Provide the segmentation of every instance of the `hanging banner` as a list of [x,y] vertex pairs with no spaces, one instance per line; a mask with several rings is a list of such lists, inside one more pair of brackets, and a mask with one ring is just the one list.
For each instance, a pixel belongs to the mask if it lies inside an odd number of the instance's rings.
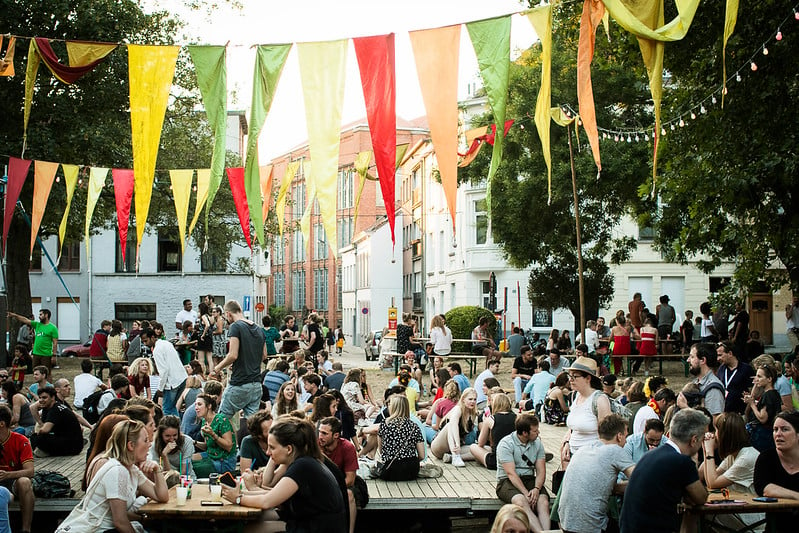
[[89,180],[87,192],[87,206],[85,224],[85,240],[87,255],[87,260],[91,261],[91,248],[90,235],[91,221],[95,207],[101,192],[105,184],[105,180],[109,170],[108,168],[91,167],[89,173]]
[[135,177],[135,204],[137,239],[137,257],[144,233],[152,194],[154,175],[163,122],[180,46],[128,45],[128,51],[133,158]]
[[739,6],[739,0],[726,0],[725,18],[722,59],[723,63],[722,91],[721,93],[722,97],[721,104],[723,110],[726,93],[726,82],[727,78],[726,71],[726,48],[728,40],[734,31],[737,21],[737,17]]
[[601,171],[601,162],[595,109],[590,68],[594,53],[596,32],[605,10],[604,4],[599,0],[585,0],[582,12],[578,47],[577,68],[577,86],[579,111],[599,175]]
[[[511,21],[510,16],[497,18],[468,23],[466,26],[476,54],[481,75],[488,100],[494,119],[495,129],[504,128],[506,113],[510,63],[510,43]],[[492,156],[487,179],[486,204],[490,215],[491,209],[491,188],[492,180],[501,161],[503,150],[503,135],[499,135],[494,141]]]
[[300,160],[296,160],[288,163],[285,173],[283,177],[276,201],[276,212],[278,220],[280,236],[282,236],[284,232],[285,206],[286,204],[287,194],[293,180],[300,164]]
[[[4,57],[0,61],[0,76],[11,77],[15,75],[14,63],[13,62],[14,58],[16,37],[11,36]],[[2,48],[3,39],[3,35],[0,35],[0,48]]]
[[371,161],[372,153],[371,151],[366,151],[364,152],[360,152],[356,157],[354,164],[355,171],[359,178],[358,188],[355,201],[355,209],[353,217],[353,224],[356,224],[358,216],[360,200],[367,177],[368,168]]
[[66,196],[66,204],[59,228],[58,257],[57,262],[60,262],[61,255],[66,229],[67,223],[75,188],[78,180],[79,165],[62,164],[61,167],[65,178]]
[[285,45],[263,46],[257,47],[253,85],[247,152],[245,166],[245,183],[246,195],[250,213],[255,214],[253,220],[257,241],[264,247],[263,221],[258,215],[262,210],[262,199],[260,189],[260,178],[258,152],[258,138],[270,108],[286,59],[291,48],[291,44]]
[[197,169],[197,184],[195,210],[193,217],[188,229],[188,235],[191,235],[201,212],[208,198],[211,169]]
[[267,218],[270,206],[273,177],[273,165],[263,165],[259,167],[260,184],[262,203],[262,220],[265,224]]
[[126,262],[126,249],[127,247],[131,205],[134,187],[134,171],[130,169],[118,169],[114,168],[112,171],[112,177],[114,189],[116,212],[121,252],[123,264]]
[[418,76],[444,192],[453,225],[453,235],[455,231],[457,180],[458,108],[457,96],[460,26],[456,25],[441,28],[410,32],[409,34],[414,54]]
[[250,214],[247,202],[244,181],[244,167],[226,168],[231,190],[240,224],[247,244],[252,251],[252,245],[250,231]]
[[[305,207],[303,214],[300,220],[300,231],[303,237],[303,243],[306,248],[309,255],[310,253],[312,241],[310,233],[310,224],[311,216],[313,211],[314,203],[317,197],[317,192],[315,188],[315,182],[311,180],[306,180],[307,192],[307,197],[304,199],[295,198],[294,201],[297,202],[304,201]],[[309,163],[308,168],[309,172],[308,175],[312,177],[313,165]]]
[[33,250],[46,206],[59,164],[55,163],[36,160],[34,163],[34,187],[31,220],[31,232],[30,253],[32,257]]
[[541,63],[541,83],[536,103],[534,119],[541,143],[543,156],[548,169],[548,206],[551,201],[551,154],[550,143],[551,73],[552,51],[552,8],[551,3],[535,8],[527,14],[528,19],[533,27],[542,44]]
[[[396,143],[396,85],[395,62],[395,34],[378,36],[354,38],[353,42],[358,62],[371,139],[379,181],[390,229],[392,244],[395,245],[395,175]],[[362,179],[359,195],[362,190],[364,181]]]
[[6,243],[10,225],[15,211],[17,201],[25,181],[32,161],[11,157],[9,157],[8,180],[4,202],[3,245],[4,255],[6,248]]
[[298,52],[304,99],[311,161],[311,171],[306,181],[316,192],[319,204],[322,221],[330,248],[335,258],[338,252],[336,221],[337,180],[339,157],[341,120],[346,72],[346,61],[348,41],[345,39],[336,41],[305,43],[298,43]]
[[[209,124],[214,134],[214,147],[211,159],[210,180],[206,192],[207,198],[204,202],[207,202],[205,224],[206,236],[208,232],[207,222],[210,210],[224,173],[226,149],[227,107],[226,66],[226,48],[222,46],[189,46],[188,49],[195,67],[198,83]],[[194,226],[194,220],[191,226],[192,230]]]
[[181,246],[181,254],[185,254],[186,226],[188,215],[188,210],[191,193],[192,182],[194,171],[193,169],[181,169],[179,170],[171,170],[169,171],[172,190],[177,217]]

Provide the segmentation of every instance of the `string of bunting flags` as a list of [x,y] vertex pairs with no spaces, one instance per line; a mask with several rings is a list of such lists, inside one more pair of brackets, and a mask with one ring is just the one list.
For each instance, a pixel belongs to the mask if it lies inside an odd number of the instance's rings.
[[[310,161],[305,175],[307,194],[301,229],[308,234],[310,211],[316,199],[329,246],[336,251],[336,184],[348,38],[332,41],[257,45],[245,167],[224,168],[227,93],[226,46],[186,45],[196,72],[203,104],[215,139],[209,169],[197,169],[197,185],[192,188],[194,169],[169,169],[183,250],[185,241],[191,192],[196,191],[195,213],[187,228],[190,235],[204,208],[206,227],[211,204],[226,173],[247,245],[265,244],[263,223],[269,211],[270,191],[280,183],[275,207],[281,232],[288,188],[299,166],[291,163],[281,180],[272,175],[272,166],[258,163],[257,139],[269,112],[291,46],[297,46],[309,138]],[[599,134],[653,135],[653,186],[657,170],[657,138],[675,125],[673,120],[661,125],[660,108],[664,44],[685,37],[701,0],[676,0],[677,16],[669,22],[664,21],[664,0],[645,1],[631,8],[620,0],[584,0],[578,51],[578,110],[599,173],[601,169]],[[39,64],[43,63],[59,82],[71,85],[100,64],[119,46],[127,46],[133,154],[133,169],[90,168],[85,226],[87,253],[92,215],[110,169],[114,189],[120,240],[126,241],[131,204],[135,208],[138,255],[148,213],[162,128],[180,46],[172,46],[66,41],[67,64],[58,57],[48,38],[29,38],[25,83],[23,150],[20,158],[10,156],[6,207],[15,205],[33,161],[23,159]],[[487,195],[503,154],[503,138],[513,121],[506,119],[510,58],[511,16],[520,13],[529,20],[542,42],[542,80],[534,114],[551,185],[550,126],[552,119],[551,94],[552,4],[543,4],[532,9],[464,23],[477,58],[480,73],[494,120],[491,130],[492,157],[488,175]],[[443,188],[454,231],[455,225],[458,157],[457,83],[461,23],[449,26],[408,32]],[[596,31],[601,23],[607,30],[610,17],[639,40],[655,107],[655,126],[642,131],[601,129],[596,123],[590,74]],[[394,34],[352,38],[358,63],[373,151],[359,156],[359,169],[374,161],[394,241],[394,177],[398,159],[396,140],[396,87]],[[80,166],[36,160],[34,165],[34,197],[32,219],[32,249],[57,171],[61,167],[67,190],[67,205],[60,228],[62,238]],[[12,35],[0,64],[0,76],[14,76],[15,40],[26,38]],[[724,37],[725,46],[737,20],[737,2],[727,2]],[[3,235],[4,251],[12,209],[6,208]],[[250,236],[250,221],[256,233]],[[503,135],[494,134],[501,125]],[[782,39],[779,29],[774,39]]]

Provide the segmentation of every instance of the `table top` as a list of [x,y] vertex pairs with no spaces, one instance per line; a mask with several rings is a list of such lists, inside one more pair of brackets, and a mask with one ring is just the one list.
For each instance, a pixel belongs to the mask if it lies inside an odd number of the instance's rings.
[[786,511],[799,509],[799,500],[794,500],[781,498],[776,502],[770,503],[753,501],[756,495],[745,493],[730,491],[728,499],[746,503],[720,504],[713,504],[712,502],[726,499],[719,493],[712,493],[709,495],[708,502],[700,506],[695,506],[690,509],[694,512],[698,512],[703,514],[712,513],[722,514],[731,513],[757,513]]
[[169,490],[169,502],[163,503],[149,502],[141,507],[140,512],[148,518],[153,519],[169,517],[188,519],[219,519],[254,520],[260,517],[262,510],[260,509],[236,505],[223,499],[223,506],[202,506],[200,501],[213,500],[209,485],[203,484],[193,484],[191,499],[188,499],[185,506],[177,507],[176,502],[175,486]]

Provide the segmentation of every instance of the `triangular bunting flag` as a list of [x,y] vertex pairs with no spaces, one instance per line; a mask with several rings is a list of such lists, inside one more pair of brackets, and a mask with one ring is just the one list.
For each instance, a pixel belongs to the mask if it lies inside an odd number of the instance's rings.
[[287,194],[293,180],[300,165],[300,160],[296,160],[288,163],[285,173],[283,177],[276,201],[276,211],[278,220],[280,236],[282,236],[284,232],[285,206],[287,198]]
[[117,221],[123,265],[126,260],[126,253],[131,205],[134,187],[134,171],[130,169],[115,169],[112,169],[112,177],[114,188]]
[[108,168],[103,168],[91,167],[89,173],[89,180],[87,194],[87,206],[85,224],[85,242],[87,253],[87,260],[91,261],[91,244],[90,237],[91,221],[96,204],[102,190],[105,184],[105,180],[109,170]]
[[32,161],[11,157],[9,158],[8,181],[6,188],[6,194],[4,200],[4,216],[2,240],[4,255],[6,250],[6,243],[10,225],[15,211],[17,201],[27,176]]
[[550,3],[546,5],[537,7],[527,14],[529,20],[542,44],[541,61],[541,83],[536,103],[535,114],[535,122],[542,148],[543,155],[548,171],[548,204],[551,200],[551,157],[550,138],[551,80],[552,43],[552,7]]
[[208,198],[211,169],[197,169],[197,191],[194,215],[188,229],[188,235],[191,235],[201,212]]
[[250,231],[250,214],[247,202],[244,183],[244,167],[237,167],[235,168],[227,168],[228,179],[237,213],[245,239],[251,250],[252,246]]
[[37,160],[34,163],[34,188],[31,221],[31,231],[30,254],[32,254],[42,219],[59,164]]
[[78,180],[79,165],[61,164],[65,179],[66,195],[66,205],[59,228],[59,239],[58,262],[60,261],[66,229],[67,223],[75,188]]
[[177,217],[179,233],[181,244],[181,253],[185,255],[186,226],[188,215],[188,210],[191,193],[192,180],[194,171],[193,169],[182,169],[180,170],[171,170],[169,171]]
[[262,221],[265,223],[269,212],[273,178],[273,165],[262,165],[259,169],[261,194],[263,204],[262,213]]

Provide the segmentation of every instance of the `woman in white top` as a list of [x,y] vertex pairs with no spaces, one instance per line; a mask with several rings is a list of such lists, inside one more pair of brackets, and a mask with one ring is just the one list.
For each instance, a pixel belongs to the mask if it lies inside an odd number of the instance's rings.
[[433,352],[437,355],[445,356],[451,352],[452,336],[451,330],[446,326],[443,315],[435,315],[431,321],[430,338],[430,343],[433,344]]
[[577,358],[568,370],[572,390],[576,392],[566,421],[569,430],[563,440],[561,448],[561,460],[565,469],[572,455],[582,447],[599,441],[597,430],[599,421],[611,413],[610,403],[606,395],[601,392],[601,382],[597,375],[597,363],[592,359],[584,356]]
[[[754,474],[755,465],[760,453],[750,445],[750,438],[745,426],[744,420],[738,413],[726,412],[718,415],[714,422],[716,434],[708,433],[703,443],[705,461],[699,466],[699,475],[709,489],[717,489],[728,488],[733,491],[755,495]],[[725,526],[731,530],[740,530],[747,526],[763,520],[764,515],[755,513],[725,514],[714,516],[714,522]],[[716,450],[722,459],[721,464],[716,466],[714,456]]]
[[712,319],[710,315],[712,309],[709,302],[705,302],[700,305],[700,310],[702,317],[700,331],[700,340],[703,342],[714,342],[718,341],[717,333]]
[[126,420],[116,424],[106,448],[104,455],[108,460],[93,478],[82,500],[58,528],[56,533],[114,530],[127,533],[145,531],[139,522],[130,522],[128,511],[133,510],[137,494],[145,496],[161,503],[166,503],[170,500],[167,486],[158,463],[147,460],[151,440],[143,423],[132,420]]

